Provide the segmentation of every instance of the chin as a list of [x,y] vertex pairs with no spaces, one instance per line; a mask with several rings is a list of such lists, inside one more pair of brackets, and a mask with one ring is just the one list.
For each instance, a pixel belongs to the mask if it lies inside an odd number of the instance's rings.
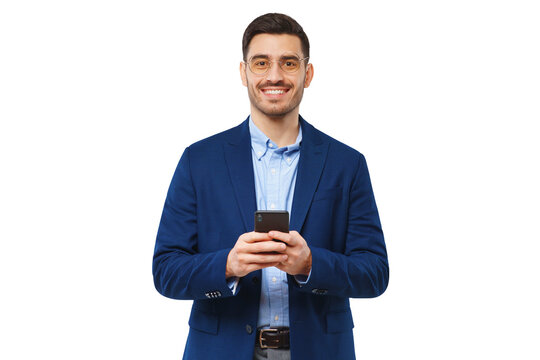
[[283,117],[290,113],[295,109],[293,108],[291,109],[274,109],[270,110],[260,109],[261,112],[265,115],[269,117],[276,117],[274,118]]

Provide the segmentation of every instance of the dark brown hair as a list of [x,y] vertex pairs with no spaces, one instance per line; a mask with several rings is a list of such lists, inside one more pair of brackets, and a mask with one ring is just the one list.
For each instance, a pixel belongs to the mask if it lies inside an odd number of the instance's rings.
[[268,13],[258,17],[249,24],[246,29],[243,36],[242,43],[243,58],[245,62],[246,60],[249,44],[255,35],[267,33],[270,34],[291,34],[299,37],[301,41],[302,50],[304,57],[309,57],[309,40],[302,27],[292,18],[284,14],[276,13]]

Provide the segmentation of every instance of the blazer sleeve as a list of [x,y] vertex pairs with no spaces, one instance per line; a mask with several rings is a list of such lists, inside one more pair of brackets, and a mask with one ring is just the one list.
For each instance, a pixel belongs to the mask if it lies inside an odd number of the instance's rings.
[[222,249],[214,252],[198,253],[197,201],[190,168],[190,162],[189,147],[184,152],[178,164],[168,191],[157,235],[153,260],[153,273],[155,288],[164,296],[175,299],[186,299],[190,300],[210,298],[217,298],[234,295],[227,284],[225,276],[227,258],[230,249]]
[[377,297],[386,290],[389,279],[389,269],[385,243],[365,158],[360,154],[357,169],[349,196],[349,202],[345,249],[344,253],[337,253],[324,248],[316,247],[311,247],[312,257],[312,267],[310,277],[307,283],[300,286],[301,291],[310,292],[317,295],[333,295],[342,297],[361,298]]

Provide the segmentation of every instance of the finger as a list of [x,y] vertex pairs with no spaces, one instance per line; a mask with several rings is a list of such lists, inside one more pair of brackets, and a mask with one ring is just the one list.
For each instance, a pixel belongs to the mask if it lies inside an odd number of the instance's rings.
[[251,232],[244,235],[246,235],[246,236],[244,240],[245,242],[250,243],[258,242],[263,241],[271,240],[271,237],[267,234],[269,233]]
[[254,243],[249,244],[246,248],[245,250],[250,253],[274,252],[284,252],[286,249],[286,244],[270,240],[266,241],[262,241]]
[[268,263],[254,264],[250,264],[246,266],[246,269],[247,273],[248,273],[265,268],[271,267],[274,266],[279,266],[280,263],[276,262],[277,263]]
[[279,240],[284,242],[288,245],[293,245],[291,242],[291,236],[289,233],[285,233],[277,231],[271,231],[267,234],[273,239]]
[[306,242],[302,236],[296,231],[292,230],[294,231],[290,231],[289,235],[289,237],[290,235],[288,244],[289,246],[293,246],[295,247],[301,245],[306,244]]
[[244,254],[242,257],[242,262],[249,264],[259,264],[276,263],[280,263],[287,260],[288,256],[284,254]]

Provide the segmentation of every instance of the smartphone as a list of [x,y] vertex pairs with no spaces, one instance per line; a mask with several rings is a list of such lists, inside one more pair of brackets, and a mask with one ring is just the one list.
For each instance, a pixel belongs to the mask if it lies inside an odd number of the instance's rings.
[[[282,232],[287,233],[289,232],[289,215],[288,211],[284,210],[261,210],[255,212],[255,232],[268,232],[273,230]],[[281,241],[279,240],[274,240],[275,241]]]

